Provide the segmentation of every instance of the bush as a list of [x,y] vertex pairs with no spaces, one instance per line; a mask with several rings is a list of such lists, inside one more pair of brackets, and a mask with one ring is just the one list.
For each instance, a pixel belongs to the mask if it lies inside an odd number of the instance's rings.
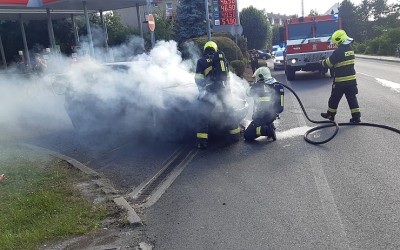
[[379,38],[377,38],[367,41],[367,45],[366,52],[367,54],[371,54],[376,55],[378,53],[379,47]]
[[353,45],[355,53],[358,54],[365,54],[366,50],[367,47],[365,43],[356,43],[356,41]]
[[392,48],[392,43],[391,45],[390,41],[383,39],[382,38],[379,45],[378,54],[379,55],[393,55],[393,51],[394,52]]
[[[247,49],[247,40],[242,36],[238,36],[237,39],[238,43],[237,45],[240,49],[244,57],[245,55],[246,57]],[[223,32],[219,32],[221,33],[217,33],[213,34],[213,37],[225,37],[231,39],[233,41],[235,41],[235,37],[230,34],[231,33]]]
[[245,70],[245,64],[243,60],[235,60],[231,62],[230,63],[231,68],[232,66],[233,71],[237,76],[242,77]]
[[380,36],[366,42],[367,46],[365,52],[367,54],[388,55],[394,55],[397,44],[400,43],[400,28],[393,28],[395,29],[390,29],[385,32]]

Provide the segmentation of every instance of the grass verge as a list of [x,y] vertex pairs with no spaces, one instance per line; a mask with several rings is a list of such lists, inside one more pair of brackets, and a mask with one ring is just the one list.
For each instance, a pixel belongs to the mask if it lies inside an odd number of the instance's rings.
[[65,162],[45,155],[38,155],[38,153],[24,147],[0,145],[0,175],[4,173],[5,177],[0,183],[0,249],[16,249],[20,250],[29,249],[37,249],[46,242],[53,242],[70,236],[83,234],[99,226],[108,213],[106,204],[95,205],[85,197],[81,193],[76,187],[78,183],[90,181],[85,175]]

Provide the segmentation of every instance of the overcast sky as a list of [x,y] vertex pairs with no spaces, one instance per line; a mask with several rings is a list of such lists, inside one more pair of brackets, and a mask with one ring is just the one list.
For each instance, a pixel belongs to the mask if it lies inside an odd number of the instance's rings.
[[[239,9],[245,8],[251,5],[258,9],[264,9],[268,12],[272,12],[278,14],[278,13],[283,14],[290,15],[297,14],[301,17],[301,0],[238,0]],[[317,13],[322,14],[329,10],[335,3],[342,2],[337,0],[304,0],[304,14],[307,15],[309,14],[311,9],[316,9]],[[363,0],[352,0],[351,2],[355,5],[359,5]],[[388,4],[391,4],[397,2],[397,0],[387,0]]]

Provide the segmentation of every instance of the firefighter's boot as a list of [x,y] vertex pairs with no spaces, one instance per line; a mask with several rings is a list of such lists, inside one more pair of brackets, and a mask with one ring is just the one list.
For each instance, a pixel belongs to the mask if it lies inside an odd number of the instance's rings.
[[271,123],[266,125],[266,130],[267,138],[271,138],[274,141],[278,140],[277,139],[275,129],[276,131],[275,125],[274,127],[274,123]]
[[360,117],[353,117],[350,119],[350,123],[360,123],[361,122]]
[[326,119],[330,119],[328,120],[334,121],[335,117],[335,115],[331,113],[327,112],[328,113],[321,113],[321,117],[325,118]]
[[225,134],[227,143],[232,144],[230,143],[235,143],[240,141],[240,133],[241,131],[240,126],[237,127],[229,130],[227,134],[226,135]]

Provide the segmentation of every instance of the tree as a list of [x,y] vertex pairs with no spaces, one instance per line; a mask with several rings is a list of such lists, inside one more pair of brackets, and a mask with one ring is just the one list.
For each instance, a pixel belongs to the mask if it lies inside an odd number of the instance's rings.
[[269,46],[266,45],[271,42],[272,31],[271,31],[269,22],[265,12],[257,9],[252,6],[243,9],[240,13],[241,24],[243,27],[243,35],[247,38],[248,44],[248,48],[255,49],[262,49]]
[[319,14],[316,9],[311,9],[309,14],[307,15],[310,16],[318,16]]
[[156,25],[155,34],[155,38],[158,40],[173,40],[174,36],[174,23],[175,23],[174,19],[172,19],[168,18],[165,14],[165,12],[158,11],[154,12],[154,13]]
[[176,21],[174,29],[176,38],[179,43],[183,42],[188,39],[201,36],[207,34],[207,28],[205,20],[205,2],[202,0],[181,0],[179,5],[177,9],[177,14]]
[[387,0],[372,0],[371,4],[372,10],[372,14],[373,16],[375,21],[376,21],[384,17],[385,14],[388,14],[389,10],[389,9],[387,5]]
[[358,29],[359,29],[358,33],[359,37],[355,39],[361,41],[365,41],[370,35],[369,36],[369,31],[371,28],[371,23],[369,22],[369,18],[371,15],[371,5],[368,0],[363,0],[361,4],[360,5],[356,7],[356,15],[358,18],[358,24],[359,22]]
[[362,31],[360,28],[360,23],[359,18],[356,14],[355,16],[356,11],[356,7],[355,6],[352,2],[348,0],[344,0],[341,4],[339,8],[339,16],[341,17],[343,29],[352,37],[358,41],[361,36]]
[[273,26],[272,29],[272,45],[275,45],[280,44],[281,40],[279,28],[281,27],[279,26]]
[[[109,46],[119,45],[127,41],[133,35],[139,35],[138,31],[134,29],[123,24],[120,16],[116,13],[111,13],[111,12],[104,15],[104,22],[106,23],[108,36],[108,42]],[[102,30],[102,25],[100,17],[97,13],[92,15],[91,16],[90,21],[98,30]],[[97,38],[101,41],[102,37]],[[99,34],[101,36],[103,35]]]

